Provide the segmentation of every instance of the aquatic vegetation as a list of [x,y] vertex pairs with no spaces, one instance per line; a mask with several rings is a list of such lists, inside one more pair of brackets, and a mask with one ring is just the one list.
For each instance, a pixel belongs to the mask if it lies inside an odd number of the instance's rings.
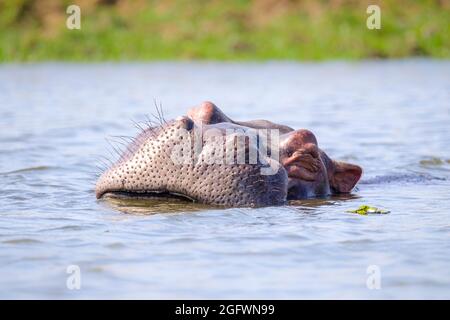
[[379,209],[379,208],[366,205],[361,205],[358,209],[345,211],[347,212],[359,214],[359,215],[378,214],[386,214],[390,212],[390,211],[382,209]]
[[270,0],[188,1],[177,0],[157,1],[148,0],[124,1],[85,1],[81,2],[81,30],[70,30],[66,28],[66,8],[71,2],[56,0],[18,0],[0,2],[0,61],[81,60],[155,60],[178,59],[258,60],[277,59],[304,60],[382,58],[395,58],[411,56],[428,56],[446,58],[450,56],[450,38],[448,24],[450,13],[447,1],[409,1],[408,6],[401,1],[383,1],[381,8],[381,30],[368,30],[366,25],[368,1],[322,1],[308,0],[274,1]]
[[447,159],[447,160],[436,157],[430,157],[432,158],[425,159],[420,161],[420,164],[424,166],[440,166],[445,164],[445,163],[449,164],[450,163],[450,159]]

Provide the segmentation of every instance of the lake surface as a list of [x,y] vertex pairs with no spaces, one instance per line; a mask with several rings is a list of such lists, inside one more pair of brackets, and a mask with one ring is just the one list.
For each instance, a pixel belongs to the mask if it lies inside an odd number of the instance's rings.
[[[258,63],[46,64],[0,65],[0,298],[356,298],[450,298],[450,62],[427,60],[306,63]],[[132,136],[138,132],[131,122],[145,120],[147,114],[154,112],[154,98],[162,104],[167,119],[184,114],[188,108],[205,100],[213,101],[233,118],[242,120],[262,118],[313,131],[323,149],[333,158],[360,164],[364,169],[364,176],[351,196],[300,201],[285,206],[254,209],[218,209],[186,203],[159,201],[96,201],[93,190],[101,155],[111,158],[106,138],[119,135]],[[362,216],[345,211],[367,204],[390,210],[390,214]],[[73,264],[80,269],[81,289],[68,289],[67,279],[79,273],[67,273]]]

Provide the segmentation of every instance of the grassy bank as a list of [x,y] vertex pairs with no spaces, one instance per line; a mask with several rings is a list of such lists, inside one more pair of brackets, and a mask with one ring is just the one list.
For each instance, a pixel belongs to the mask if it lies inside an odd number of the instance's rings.
[[[321,0],[246,0],[206,1],[202,0],[130,1],[106,1],[8,0],[0,2],[0,61],[81,60],[144,60],[167,59],[298,59],[303,60],[407,57],[412,56],[450,57],[450,0],[401,1],[389,0],[379,1]],[[70,4],[78,4],[81,9],[81,30],[67,30],[66,25],[66,7]],[[368,4],[378,4],[381,8],[381,30],[369,30],[366,26]]]

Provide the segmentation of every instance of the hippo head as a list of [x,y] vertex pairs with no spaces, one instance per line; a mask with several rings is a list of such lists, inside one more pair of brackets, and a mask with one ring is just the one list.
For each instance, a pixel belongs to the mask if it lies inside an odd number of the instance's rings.
[[[122,197],[139,197],[172,196],[180,197],[207,204],[229,206],[258,206],[283,204],[286,200],[288,179],[285,169],[278,163],[267,157],[263,157],[252,163],[239,163],[229,160],[236,160],[236,139],[220,139],[225,135],[224,131],[233,125],[212,127],[198,125],[191,119],[187,117],[181,117],[175,120],[164,122],[159,126],[150,127],[142,131],[128,147],[119,160],[102,174],[96,184],[96,197],[100,198],[105,196]],[[244,144],[244,154],[246,158],[258,146],[253,142],[247,140]],[[268,166],[276,169],[272,175],[263,174],[262,169]],[[217,157],[223,150],[228,156],[228,162],[223,162],[223,156]],[[214,134],[206,140],[205,131],[212,132],[208,129],[214,129]]]
[[349,193],[357,183],[362,174],[362,170],[359,166],[343,162],[331,160],[324,151],[319,148],[317,140],[313,133],[305,129],[295,130],[290,127],[270,122],[266,120],[238,121],[234,121],[223,113],[217,106],[210,102],[204,102],[198,106],[191,108],[188,112],[188,116],[196,121],[211,124],[225,122],[237,124],[256,129],[274,129],[278,130],[280,134],[279,147],[279,161],[284,167],[287,172],[289,178],[288,189],[288,199],[300,199],[319,196],[324,196],[336,193]]

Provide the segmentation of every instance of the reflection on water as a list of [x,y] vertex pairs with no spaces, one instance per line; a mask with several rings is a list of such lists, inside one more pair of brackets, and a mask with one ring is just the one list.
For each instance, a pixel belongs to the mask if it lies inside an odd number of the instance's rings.
[[312,208],[316,207],[329,206],[335,205],[344,201],[349,200],[353,200],[362,198],[355,193],[351,193],[353,194],[346,194],[334,195],[324,198],[316,198],[297,200],[291,200],[287,203],[292,206],[310,207]]
[[[0,234],[0,298],[449,298],[450,241],[449,237],[450,143],[448,128],[450,121],[450,63],[445,61],[407,60],[352,63],[169,63],[141,64],[54,64],[0,65],[0,72]],[[153,111],[153,98],[162,102],[167,119],[186,113],[187,108],[204,100],[213,100],[233,118],[245,120],[263,118],[298,128],[309,128],[315,133],[322,148],[335,159],[357,163],[364,167],[364,176],[353,194],[289,202],[286,206],[259,208],[218,208],[172,199],[117,199],[95,200],[94,189],[99,156],[108,155],[106,136],[133,136],[137,133],[130,119],[143,120]],[[82,273],[81,290],[68,290],[66,285],[68,265],[78,265]],[[367,267],[374,265],[380,267],[382,291],[366,289]],[[361,205],[370,205],[390,210],[390,214],[362,216],[346,212]]]
[[123,198],[105,197],[100,202],[107,204],[112,208],[124,213],[146,215],[151,214],[166,213],[189,212],[194,212],[208,209],[210,210],[219,208],[180,199],[163,197],[150,199],[141,199]]
[[[214,206],[197,203],[191,201],[180,199],[164,197],[143,199],[110,197],[107,196],[102,198],[99,202],[121,212],[125,213],[143,215],[147,215],[163,213],[180,213],[195,212],[207,210],[221,210],[221,207]],[[344,194],[340,195],[335,195],[324,198],[315,198],[299,200],[292,200],[288,201],[287,205],[299,208],[311,208],[336,205],[337,204],[347,200],[352,200],[360,198],[357,194]]]

